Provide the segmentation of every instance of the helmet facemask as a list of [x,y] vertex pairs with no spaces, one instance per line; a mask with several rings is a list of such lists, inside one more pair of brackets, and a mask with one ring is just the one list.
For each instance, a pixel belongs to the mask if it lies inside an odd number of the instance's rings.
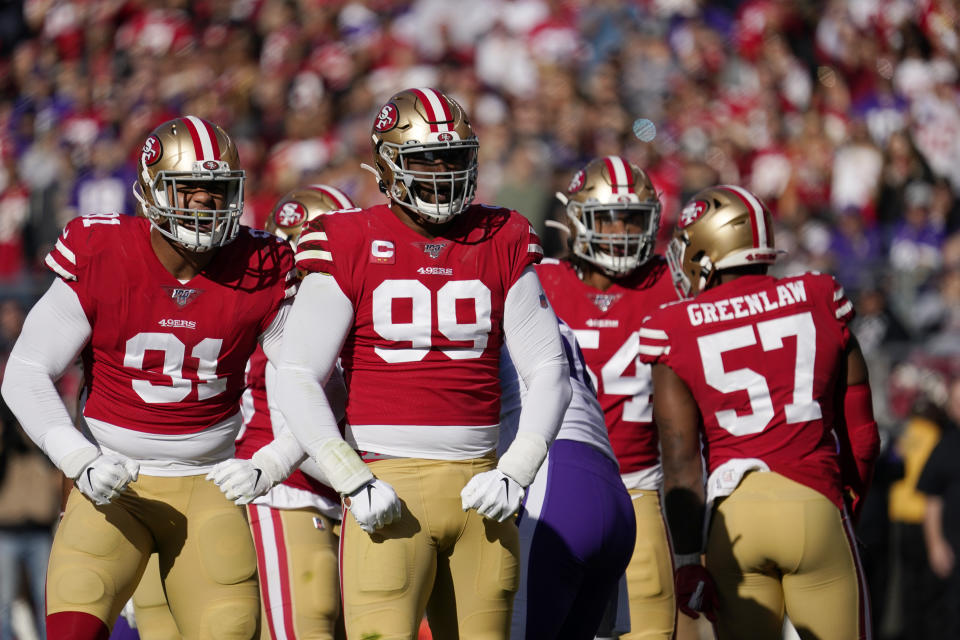
[[[378,150],[379,159],[387,165],[390,183],[385,185],[388,194],[394,202],[420,217],[428,223],[439,224],[445,223],[464,211],[472,202],[476,186],[478,141],[473,139],[400,145],[384,140]],[[441,163],[446,166],[463,167],[452,171],[436,171],[411,169],[411,163],[427,165]]]
[[689,298],[706,289],[715,272],[713,262],[703,251],[700,256],[692,256],[690,263],[699,265],[699,273],[695,289],[691,278],[683,268],[686,263],[686,255],[690,242],[686,232],[681,231],[671,239],[665,251],[665,256],[671,275],[674,287],[681,298]]
[[[568,217],[575,231],[573,251],[578,257],[598,267],[606,274],[614,277],[628,274],[646,262],[653,255],[660,216],[660,203],[651,201],[619,203],[615,205],[595,203],[582,203],[571,199],[567,206]],[[618,225],[624,231],[612,232],[601,232],[602,228]]]
[[[142,167],[141,182],[134,185],[134,193],[154,227],[166,238],[192,251],[203,252],[228,244],[234,240],[239,230],[240,218],[243,211],[245,172],[241,170],[232,170],[226,161],[194,161],[193,172],[160,170],[151,178],[144,165]],[[178,192],[185,187],[207,189],[223,204],[211,209],[186,208],[179,206]],[[147,193],[143,193],[141,183],[147,185]]]

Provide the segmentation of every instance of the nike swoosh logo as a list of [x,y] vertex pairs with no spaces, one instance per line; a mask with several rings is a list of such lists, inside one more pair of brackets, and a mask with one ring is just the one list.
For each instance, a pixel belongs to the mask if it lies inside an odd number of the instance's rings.
[[91,474],[93,469],[92,468],[88,468],[86,472],[88,484],[90,484],[92,488],[92,482]]
[[262,470],[258,468],[254,470],[256,470],[256,475],[254,485],[255,489],[259,481],[262,474]]
[[368,509],[372,509],[372,488],[369,484],[366,488],[367,489],[368,505]]
[[506,497],[508,501],[509,499],[509,487],[510,487],[508,478],[502,478],[502,482],[504,483]]

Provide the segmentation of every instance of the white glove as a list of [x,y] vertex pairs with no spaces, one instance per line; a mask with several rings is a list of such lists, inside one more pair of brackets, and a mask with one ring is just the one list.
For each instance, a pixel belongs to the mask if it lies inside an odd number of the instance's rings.
[[105,505],[124,491],[129,483],[137,480],[139,469],[139,464],[124,456],[117,454],[101,454],[83,468],[75,480],[76,488],[98,505]]
[[[227,499],[233,501],[238,505],[245,505],[268,492],[271,488],[289,476],[300,460],[296,456],[286,455],[280,445],[284,442],[276,439],[255,452],[249,460],[233,458],[219,463],[207,474],[206,479],[214,482],[221,490]],[[302,457],[302,452],[297,445],[295,453]]]
[[524,489],[521,485],[498,469],[494,469],[474,475],[461,491],[462,506],[464,511],[472,508],[485,517],[500,522],[507,520],[519,510],[524,496]]
[[128,625],[132,630],[137,628],[134,605],[132,598],[127,601],[127,602],[121,612],[121,617],[125,619]]
[[248,504],[258,497],[266,493],[273,485],[270,478],[250,460],[233,458],[219,463],[207,474],[206,479],[214,482],[224,494],[227,499],[239,505]]
[[381,480],[375,478],[344,498],[344,503],[363,530],[370,533],[397,520],[401,517],[402,503],[391,485]]

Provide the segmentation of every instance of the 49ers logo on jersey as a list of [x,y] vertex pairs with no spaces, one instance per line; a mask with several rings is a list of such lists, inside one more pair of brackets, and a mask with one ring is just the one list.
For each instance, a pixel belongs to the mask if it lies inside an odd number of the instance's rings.
[[383,106],[378,115],[375,121],[374,126],[375,131],[380,132],[385,132],[395,127],[398,121],[398,110],[395,104],[391,102]]
[[275,222],[280,227],[293,227],[302,223],[306,217],[306,212],[302,204],[296,201],[289,201],[282,206],[275,214]]
[[679,228],[685,228],[701,217],[709,207],[708,202],[697,200],[688,204],[681,212],[679,222],[678,224]]
[[149,166],[155,164],[160,158],[162,154],[162,145],[158,137],[153,134],[146,139],[142,149],[142,159],[145,165]]

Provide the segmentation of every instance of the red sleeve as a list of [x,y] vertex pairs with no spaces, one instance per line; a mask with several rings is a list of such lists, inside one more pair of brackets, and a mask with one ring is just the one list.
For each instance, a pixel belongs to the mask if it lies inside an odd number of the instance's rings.
[[87,288],[95,285],[95,276],[91,276],[92,263],[95,258],[101,260],[109,253],[112,246],[124,243],[125,233],[121,230],[124,223],[130,224],[130,220],[125,220],[118,214],[91,214],[72,219],[67,224],[53,247],[44,259],[45,266],[75,291],[88,317],[92,319],[95,311]]
[[89,227],[84,227],[84,218],[77,218],[70,220],[58,238],[54,247],[47,255],[44,264],[60,278],[72,286],[80,282],[82,273],[87,264],[88,255],[85,250],[89,245]]
[[519,278],[523,271],[529,266],[540,263],[543,257],[543,251],[539,237],[527,219],[520,214],[512,211],[511,216],[511,226],[515,225],[518,229],[516,244],[512,247],[513,261],[514,266],[510,276],[509,286],[513,285]]
[[277,313],[284,301],[293,297],[296,293],[299,282],[299,274],[296,267],[293,252],[289,245],[285,242],[276,242],[272,237],[267,247],[261,250],[272,253],[271,258],[276,270],[276,281],[272,289],[276,291],[270,311],[263,317],[258,333],[261,334],[267,330],[275,319]]
[[670,339],[666,327],[670,325],[665,319],[665,312],[661,309],[644,319],[638,332],[638,339],[639,343],[638,356],[641,362],[652,365],[660,363],[669,365],[668,358],[670,351]]
[[[355,303],[353,282],[357,279],[364,265],[358,263],[360,257],[366,257],[366,253],[360,251],[357,245],[363,241],[363,236],[351,211],[322,216],[307,223],[297,245],[295,261],[298,268],[307,273],[320,273],[333,276],[344,293]],[[384,243],[383,247],[378,246],[371,249],[380,252],[384,256],[383,260],[392,260],[394,249],[391,243]]]
[[832,307],[835,317],[840,323],[846,325],[853,320],[855,313],[852,304],[846,295],[843,286],[830,276],[826,276],[831,280],[833,286]]

